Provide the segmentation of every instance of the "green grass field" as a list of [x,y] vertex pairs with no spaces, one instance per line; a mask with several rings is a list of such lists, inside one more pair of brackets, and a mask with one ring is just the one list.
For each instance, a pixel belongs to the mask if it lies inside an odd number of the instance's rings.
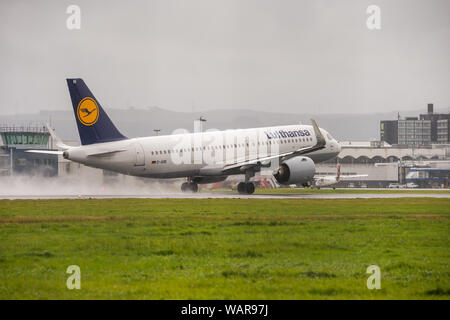
[[[402,198],[398,199],[288,199],[284,200],[264,199],[169,199],[39,200],[0,200],[0,299],[273,299],[450,299],[450,198]],[[81,269],[81,290],[67,290],[66,285],[66,267],[77,264]],[[381,290],[368,290],[366,268],[374,264],[381,268]]]

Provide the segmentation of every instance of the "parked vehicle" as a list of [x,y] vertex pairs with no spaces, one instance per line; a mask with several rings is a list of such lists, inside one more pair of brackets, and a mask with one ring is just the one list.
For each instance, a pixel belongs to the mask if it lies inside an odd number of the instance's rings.
[[388,186],[388,188],[401,189],[405,188],[407,186],[397,183],[390,183]]
[[410,182],[406,184],[406,188],[417,188],[418,186],[418,185],[412,182]]

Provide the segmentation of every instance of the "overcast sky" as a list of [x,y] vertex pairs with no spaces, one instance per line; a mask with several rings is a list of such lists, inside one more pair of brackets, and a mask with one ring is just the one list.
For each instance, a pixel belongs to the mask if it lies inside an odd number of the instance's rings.
[[[192,111],[231,108],[246,108],[264,111],[280,111],[304,113],[365,113],[379,111],[425,109],[428,102],[435,102],[435,108],[450,108],[450,1],[446,0],[370,0],[327,1],[243,0],[79,1],[36,1],[0,0],[0,114],[29,113],[43,109],[72,110],[65,81],[67,77],[82,77],[105,108],[144,108],[156,106],[173,110]],[[81,30],[68,30],[66,9],[71,3],[81,7]],[[368,30],[366,9],[371,3],[381,7],[381,30]]]

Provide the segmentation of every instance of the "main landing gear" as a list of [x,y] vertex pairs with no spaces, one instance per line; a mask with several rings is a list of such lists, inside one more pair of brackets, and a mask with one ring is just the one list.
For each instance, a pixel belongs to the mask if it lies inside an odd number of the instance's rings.
[[255,185],[251,182],[249,181],[251,177],[255,176],[255,171],[250,169],[245,171],[245,182],[240,182],[237,187],[238,193],[241,194],[253,194],[255,190]]
[[255,185],[251,182],[240,182],[237,187],[238,193],[241,194],[253,194],[255,190]]
[[190,192],[194,193],[198,192],[198,184],[194,182],[184,182],[181,186],[181,191],[184,192]]

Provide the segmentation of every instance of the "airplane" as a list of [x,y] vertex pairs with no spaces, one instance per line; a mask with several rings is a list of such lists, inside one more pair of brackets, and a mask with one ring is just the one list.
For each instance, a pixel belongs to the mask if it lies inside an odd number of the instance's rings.
[[[368,174],[351,175],[347,175],[341,176],[340,171],[341,165],[337,163],[337,171],[335,176],[315,176],[314,179],[314,184],[317,189],[319,189],[326,186],[331,186],[338,183],[339,181],[349,179],[364,177],[368,177]],[[335,187],[332,188],[335,189]]]
[[[134,176],[164,179],[177,178],[186,178],[186,182],[182,183],[181,188],[182,192],[198,192],[198,185],[223,181],[230,175],[245,175],[244,181],[240,182],[237,189],[240,194],[253,194],[256,186],[249,180],[264,168],[272,168],[275,179],[282,185],[289,185],[293,184],[307,186],[312,182],[315,172],[315,163],[328,160],[337,156],[341,149],[340,144],[325,130],[319,127],[312,118],[311,125],[294,125],[206,132],[183,133],[135,138],[128,138],[119,131],[81,78],[66,78],[81,142],[81,146],[73,147],[64,144],[56,135],[52,128],[47,127],[59,150],[29,150],[28,152],[61,154],[66,159],[91,167],[103,169]],[[86,115],[86,109],[91,111]]]

